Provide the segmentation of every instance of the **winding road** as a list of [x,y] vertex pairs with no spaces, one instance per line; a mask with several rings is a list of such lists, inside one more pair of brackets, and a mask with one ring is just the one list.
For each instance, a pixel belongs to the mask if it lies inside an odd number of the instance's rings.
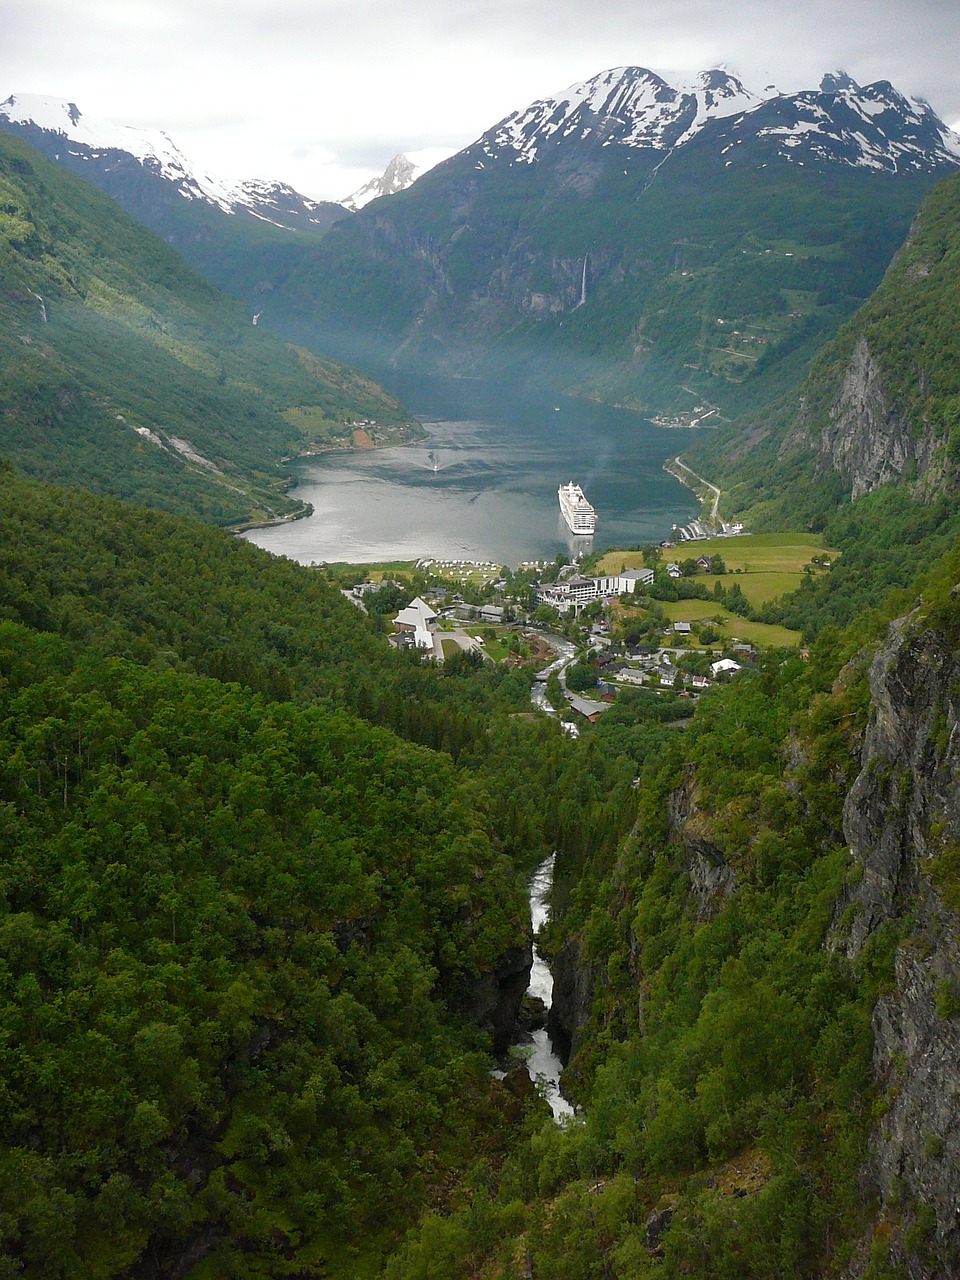
[[[718,508],[721,492],[719,488],[696,473],[683,462],[679,455],[673,459],[672,463],[667,465],[666,470],[677,468],[686,475],[677,475],[676,471],[671,472],[683,483],[696,492],[698,486],[702,486],[713,493],[713,501],[708,519],[714,523],[719,523]],[[691,483],[686,477],[690,477],[696,483]],[[701,519],[705,518],[701,514]]]

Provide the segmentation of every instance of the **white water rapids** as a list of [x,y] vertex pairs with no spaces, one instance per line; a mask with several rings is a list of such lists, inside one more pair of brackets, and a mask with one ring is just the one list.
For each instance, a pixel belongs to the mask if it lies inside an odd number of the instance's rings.
[[[524,1056],[528,1072],[535,1085],[540,1088],[558,1122],[574,1114],[573,1108],[560,1092],[559,1082],[562,1064],[554,1049],[545,1027],[532,1032],[532,1048],[528,1041],[518,1048]],[[529,894],[532,926],[534,934],[533,957],[528,994],[541,1000],[548,1010],[552,1004],[553,980],[550,969],[537,950],[536,935],[539,928],[549,917],[548,897],[552,886],[555,858],[554,853],[540,865],[530,883]]]

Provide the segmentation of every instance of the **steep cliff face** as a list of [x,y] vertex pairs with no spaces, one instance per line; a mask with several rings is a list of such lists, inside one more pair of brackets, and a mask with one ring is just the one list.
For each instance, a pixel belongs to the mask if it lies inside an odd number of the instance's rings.
[[928,1280],[960,1273],[960,1016],[960,919],[948,904],[958,900],[950,888],[950,859],[960,840],[960,655],[942,632],[925,628],[918,617],[896,623],[871,667],[870,680],[874,713],[865,739],[860,773],[845,802],[844,830],[852,852],[862,868],[862,878],[847,902],[847,918],[853,916],[845,944],[849,955],[855,959],[879,929],[900,930],[893,987],[876,1004],[873,1018],[875,1071],[883,1113],[872,1131],[864,1179],[866,1189],[879,1197],[881,1236],[888,1235],[891,1259],[912,1280]]
[[494,1055],[503,1054],[516,1035],[521,1005],[529,982],[532,959],[532,947],[529,941],[526,945],[513,947],[504,953],[495,969],[477,977],[468,998],[458,1002],[466,1015],[492,1037]]
[[690,906],[698,922],[711,918],[736,891],[738,884],[736,872],[724,859],[721,852],[712,838],[709,815],[700,806],[695,770],[688,766],[682,785],[675,790],[670,799],[669,812],[671,834],[682,850],[682,863],[689,878]]
[[574,936],[568,940],[553,959],[552,968],[554,982],[552,1004],[548,1014],[547,1028],[558,1055],[566,1063],[575,1058],[591,1013],[594,988],[594,972],[581,940]]
[[[711,815],[703,808],[695,767],[689,765],[668,800],[669,834],[677,875],[685,878],[687,889],[686,913],[699,924],[713,919],[740,888],[736,869],[726,861],[713,836]],[[583,1064],[576,1061],[578,1053],[590,1043],[590,1022],[595,1013],[595,999],[608,985],[607,954],[592,951],[582,936],[569,936],[552,961],[553,1001],[548,1017],[548,1029],[558,1052],[569,1067],[568,1085],[572,1085]],[[642,1028],[644,1021],[644,983],[634,929],[627,927],[628,967],[634,981],[636,1002],[628,1017]],[[620,903],[630,900],[631,890],[627,883],[620,884]]]
[[875,293],[839,335],[821,350],[801,391],[799,411],[779,450],[780,461],[810,450],[820,472],[836,471],[843,477],[854,499],[887,483],[910,483],[914,497],[923,501],[957,488],[960,459],[960,365],[957,335],[960,315],[960,180],[955,176],[941,182],[924,201],[907,238]]
[[840,473],[850,486],[854,499],[882,485],[905,479],[918,480],[927,487],[939,477],[944,462],[933,425],[927,421],[919,432],[915,431],[895,405],[886,385],[882,370],[865,337],[859,337],[825,424],[818,430],[801,421],[798,429],[785,443],[782,454],[798,446],[812,447],[822,468],[830,468]]

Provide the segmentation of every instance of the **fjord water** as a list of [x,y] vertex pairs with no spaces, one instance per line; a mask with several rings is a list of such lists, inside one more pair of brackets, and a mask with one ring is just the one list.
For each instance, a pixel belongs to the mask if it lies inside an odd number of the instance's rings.
[[694,495],[661,469],[664,461],[688,447],[700,433],[659,428],[633,412],[487,381],[405,377],[390,386],[429,431],[427,440],[400,448],[333,452],[296,464],[295,496],[313,505],[313,515],[289,524],[251,531],[246,535],[259,546],[307,564],[340,561],[358,563],[432,556],[445,559],[488,560],[508,566],[578,550],[588,540],[571,536],[559,516],[557,486],[571,480],[580,484],[600,515],[593,548],[639,545],[664,538],[674,523],[687,523],[699,510]]

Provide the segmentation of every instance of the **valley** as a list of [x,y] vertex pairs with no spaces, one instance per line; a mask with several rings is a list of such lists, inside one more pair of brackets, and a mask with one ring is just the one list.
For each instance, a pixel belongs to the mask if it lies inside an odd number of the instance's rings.
[[[0,1275],[36,1280],[935,1280],[960,1272],[960,1071],[960,701],[960,281],[960,142],[920,99],[830,73],[815,90],[755,95],[725,71],[677,87],[641,67],[619,67],[518,110],[403,190],[340,217],[271,185],[231,193],[95,138],[62,166],[62,135],[29,118],[0,137]],[[593,546],[567,545],[555,500],[558,482],[580,480],[601,514]],[[550,1042],[564,1071],[544,1091],[502,1055],[527,1034]],[[700,499],[743,535],[660,545],[670,525],[692,523]],[[419,596],[444,661],[426,660],[393,620]],[[723,421],[680,433],[645,416],[689,412],[691,397]],[[549,1013],[524,998],[546,963],[553,980]],[[150,203],[165,241],[122,210],[122,200]]]

